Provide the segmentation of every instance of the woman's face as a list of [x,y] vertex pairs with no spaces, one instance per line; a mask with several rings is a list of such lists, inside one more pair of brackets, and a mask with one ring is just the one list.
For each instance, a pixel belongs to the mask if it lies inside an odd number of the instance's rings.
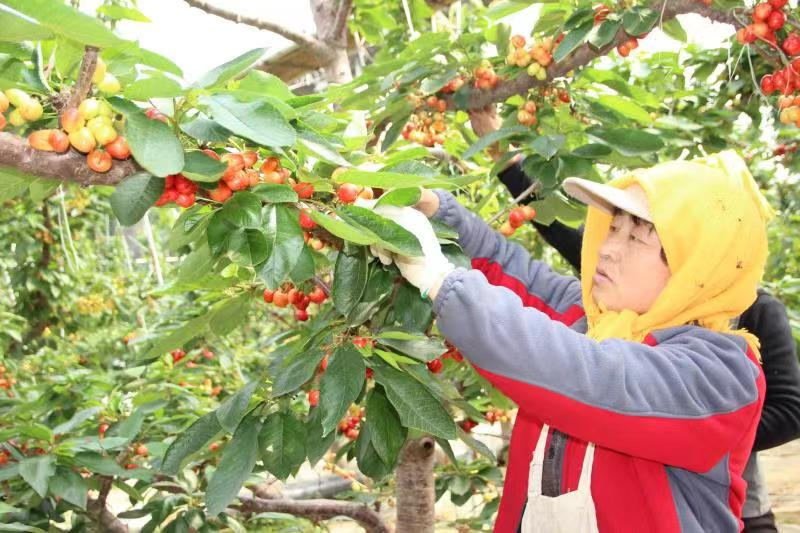
[[662,256],[662,245],[652,224],[637,218],[624,211],[619,211],[613,218],[608,236],[600,248],[598,265],[593,278],[592,296],[597,303],[601,303],[611,311],[631,310],[642,315],[649,310],[667,283],[671,275],[669,268]]

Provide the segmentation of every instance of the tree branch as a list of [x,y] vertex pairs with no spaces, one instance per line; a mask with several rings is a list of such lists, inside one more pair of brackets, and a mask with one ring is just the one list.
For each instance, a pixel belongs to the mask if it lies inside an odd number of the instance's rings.
[[42,178],[55,179],[61,181],[78,183],[84,186],[95,185],[114,185],[141,169],[131,160],[120,161],[115,160],[111,170],[105,173],[96,173],[88,167],[86,156],[71,148],[68,152],[61,154],[36,150],[31,147],[26,139],[8,132],[0,132],[0,166],[11,167],[22,172]]
[[315,38],[309,35],[295,31],[270,21],[251,16],[247,16],[218,7],[204,0],[183,0],[188,4],[205,12],[236,23],[245,24],[260,29],[272,32],[298,44],[312,47],[317,53],[324,54],[326,57],[330,55],[330,50],[321,42]]
[[[570,71],[584,66],[599,57],[605,55],[615,47],[631,38],[621,27],[612,41],[607,45],[597,50],[586,43],[579,47],[559,63],[552,64],[547,70],[548,75],[545,80],[539,80],[523,71],[515,78],[498,84],[494,89],[488,90],[473,91],[466,107],[470,109],[482,108],[496,102],[501,102],[514,95],[525,95],[531,88],[549,85],[553,79],[564,76]],[[661,14],[660,24],[668,21],[680,14],[695,13],[714,21],[739,26],[734,16],[730,13],[717,10],[696,0],[659,0],[651,4],[650,8]],[[452,109],[458,108],[452,95],[447,95],[448,107]]]
[[336,13],[335,20],[331,27],[331,33],[329,37],[334,41],[338,42],[339,38],[344,31],[352,8],[352,0],[340,0],[340,4]]
[[304,500],[295,500],[281,499],[267,500],[255,497],[240,496],[241,505],[235,507],[245,513],[282,512],[306,518],[316,522],[338,516],[346,516],[358,522],[369,533],[389,533],[389,529],[378,514],[368,507],[357,503],[335,500],[320,499]]
[[110,533],[128,533],[129,530],[127,526],[123,523],[110,511],[102,504],[98,500],[90,499],[87,503],[87,509],[92,516],[98,521],[102,531]]
[[91,83],[93,75],[97,65],[98,53],[98,49],[91,46],[86,46],[77,82],[69,96],[64,109],[78,106],[82,100],[86,98],[91,88]]

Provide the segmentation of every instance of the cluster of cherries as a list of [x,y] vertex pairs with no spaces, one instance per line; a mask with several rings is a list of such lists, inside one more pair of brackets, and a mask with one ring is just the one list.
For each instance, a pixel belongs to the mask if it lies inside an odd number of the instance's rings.
[[527,100],[519,109],[517,113],[517,121],[522,125],[531,127],[536,125],[538,121],[536,115],[537,107],[535,102],[531,100]]
[[309,317],[307,309],[312,302],[320,306],[327,299],[327,295],[323,289],[319,286],[315,286],[313,290],[307,294],[295,287],[291,282],[287,282],[278,289],[274,291],[268,289],[264,289],[263,296],[264,301],[280,308],[284,308],[292,304],[295,308],[295,318],[299,321],[307,321]]
[[360,425],[364,418],[365,414],[364,408],[353,405],[349,408],[348,415],[340,421],[337,427],[339,432],[346,436],[346,438],[352,441],[356,440],[358,438]]
[[540,80],[543,80],[547,78],[546,67],[552,63],[552,52],[557,44],[551,37],[547,37],[537,42],[534,42],[530,47],[526,49],[528,44],[525,37],[521,35],[514,35],[510,41],[511,46],[506,57],[506,64],[526,69],[527,74]]
[[533,220],[536,216],[536,212],[534,208],[528,205],[514,207],[509,213],[508,220],[501,225],[499,232],[506,237],[510,236],[515,232],[517,228],[521,227],[525,222]]
[[[404,127],[401,133],[404,139],[429,147],[443,143],[445,139],[444,133],[448,129],[444,119],[444,113],[447,108],[447,102],[443,99],[439,99],[436,95],[431,95],[424,101],[428,109],[424,109],[420,105],[415,113],[409,117],[409,121]],[[412,97],[411,102],[420,102],[419,97]]]
[[16,380],[13,375],[4,365],[0,364],[0,389],[5,390],[8,397],[13,397],[13,391],[10,390],[12,386],[16,384]]
[[61,153],[66,152],[71,146],[76,150],[87,155],[87,165],[92,171],[100,173],[108,172],[113,167],[113,159],[124,160],[130,157],[131,153],[126,139],[118,133],[113,124],[114,112],[106,101],[90,98],[83,101],[79,106],[66,109],[60,116],[61,129],[42,129],[31,132],[28,137],[29,145],[36,150]]
[[[172,359],[173,365],[177,364],[185,358],[187,354],[183,349],[178,348],[170,352]],[[201,352],[201,357],[206,360],[209,361],[214,359],[214,352],[207,348],[203,348]],[[197,361],[200,360],[200,357],[196,357],[186,362],[186,368],[193,368],[197,367]]]
[[162,206],[168,203],[173,202],[179,206],[185,208],[191,207],[196,201],[197,184],[193,182],[181,174],[170,175],[165,178],[165,184],[163,193],[155,203],[154,206]]
[[[757,4],[751,12],[752,22],[745,27],[737,31],[736,38],[740,44],[748,44],[760,40],[776,47],[778,38],[776,33],[783,28],[786,22],[786,15],[783,9],[789,0],[771,0]],[[788,55],[793,56],[800,53],[800,38],[795,34],[790,34],[782,42],[781,47]]]
[[499,78],[495,72],[490,60],[485,59],[473,70],[474,80],[473,84],[476,89],[485,90],[495,88],[499,82]]

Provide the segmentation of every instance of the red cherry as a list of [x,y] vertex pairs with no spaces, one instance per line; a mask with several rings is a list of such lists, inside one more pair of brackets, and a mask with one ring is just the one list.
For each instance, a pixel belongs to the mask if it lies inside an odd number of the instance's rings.
[[443,365],[441,359],[437,359],[430,361],[427,363],[427,367],[432,373],[436,374],[442,371]]
[[322,360],[320,364],[320,370],[324,372],[326,369],[328,365],[329,357],[327,354]]
[[267,303],[272,303],[273,301],[274,295],[274,291],[272,291],[268,289],[264,289],[263,296],[264,301]]
[[340,201],[346,204],[353,203],[358,196],[359,190],[357,186],[353,184],[349,183],[345,183],[340,186],[337,191],[337,195]]
[[316,304],[320,304],[324,302],[327,298],[327,297],[324,291],[321,287],[317,286],[312,291],[308,296],[311,302]]
[[761,78],[761,89],[764,94],[770,94],[776,90],[776,88],[773,76],[768,74]]
[[353,338],[353,344],[357,347],[362,349],[366,347],[368,343],[372,341],[368,338],[363,337],[359,336],[357,336]]
[[788,0],[769,0],[769,4],[775,9],[779,9],[784,7],[788,2]]
[[773,10],[773,6],[766,2],[762,2],[755,7],[752,14],[753,21],[765,22]]
[[295,316],[296,320],[301,321],[307,321],[309,318],[308,312],[306,310],[298,309],[295,312]]
[[511,210],[508,220],[511,227],[516,229],[521,226],[526,220],[525,214],[522,208],[517,207]]
[[300,199],[309,199],[313,196],[314,190],[313,185],[307,182],[300,182],[293,186],[294,191],[297,193]]
[[310,230],[317,227],[317,223],[310,217],[306,211],[301,211],[299,215],[299,223],[301,227],[306,230]]
[[317,406],[319,401],[320,391],[315,389],[316,390],[310,390],[307,394],[309,403],[311,407],[315,407]]
[[373,378],[374,372],[371,368],[367,367],[366,370],[365,374],[367,379]]
[[784,25],[786,21],[786,17],[783,11],[779,10],[773,10],[770,14],[766,21],[768,26],[773,30],[777,30],[781,29]]

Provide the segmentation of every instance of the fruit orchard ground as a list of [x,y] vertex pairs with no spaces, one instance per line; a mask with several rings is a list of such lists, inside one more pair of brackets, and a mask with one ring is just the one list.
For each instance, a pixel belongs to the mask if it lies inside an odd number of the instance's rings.
[[800,533],[800,439],[760,454],[760,463],[765,475],[774,511],[780,525],[780,531],[786,533]]

